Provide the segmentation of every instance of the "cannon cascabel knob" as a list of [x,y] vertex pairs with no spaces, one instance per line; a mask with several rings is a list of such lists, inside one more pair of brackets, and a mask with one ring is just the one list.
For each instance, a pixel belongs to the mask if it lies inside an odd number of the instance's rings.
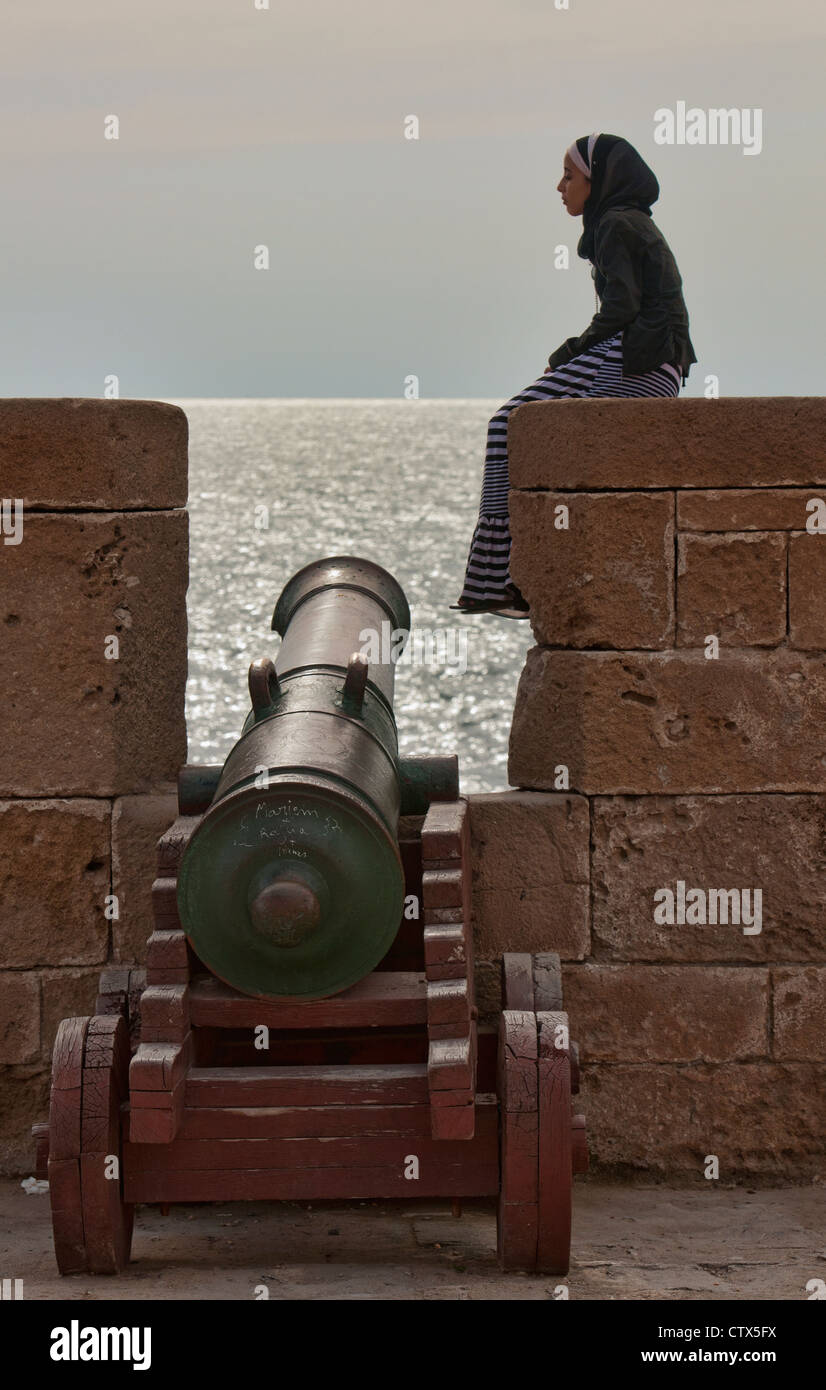
[[283,876],[266,885],[255,894],[249,908],[251,920],[256,931],[271,944],[283,948],[296,947],[309,938],[317,929],[321,918],[321,907],[318,898],[310,885],[298,878]]

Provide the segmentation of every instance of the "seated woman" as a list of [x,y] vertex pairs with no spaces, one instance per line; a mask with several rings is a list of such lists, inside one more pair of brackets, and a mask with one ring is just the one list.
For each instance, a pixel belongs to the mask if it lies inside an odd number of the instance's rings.
[[565,397],[676,397],[696,358],[689,334],[689,323],[678,266],[664,237],[651,218],[651,206],[659,196],[658,180],[637,151],[625,139],[604,133],[579,138],[564,155],[564,172],[557,189],[570,216],[583,216],[583,232],[578,244],[578,256],[590,261],[600,308],[581,336],[569,338],[551,355],[544,375],[501,407],[489,421],[481,505],[471,544],[462,593],[454,607],[470,613],[492,613],[511,618],[527,618],[528,605],[511,580],[509,566],[511,542],[508,511],[507,425],[510,412],[524,402]]

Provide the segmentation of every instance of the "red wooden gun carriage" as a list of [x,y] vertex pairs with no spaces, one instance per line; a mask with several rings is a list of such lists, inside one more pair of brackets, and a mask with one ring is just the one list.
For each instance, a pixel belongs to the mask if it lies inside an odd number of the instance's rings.
[[272,623],[283,636],[278,662],[254,662],[249,675],[253,710],[224,767],[186,767],[179,778],[179,817],[160,841],[145,972],[115,967],[103,971],[95,1017],[63,1020],[55,1042],[49,1122],[36,1128],[39,1173],[49,1178],[56,1256],[61,1272],[117,1273],[128,1263],[135,1204],[268,1199],[498,1198],[498,1248],[502,1268],[563,1274],[569,1265],[572,1175],[588,1166],[583,1118],[570,1110],[578,1085],[577,1051],[563,1011],[558,956],[505,955],[499,1024],[479,1022],[474,996],[468,804],[459,796],[456,758],[398,758],[392,709],[392,671],[358,653],[356,637],[389,617],[398,631],[410,624],[406,601],[394,579],[372,563],[343,556],[306,567],[285,587]]

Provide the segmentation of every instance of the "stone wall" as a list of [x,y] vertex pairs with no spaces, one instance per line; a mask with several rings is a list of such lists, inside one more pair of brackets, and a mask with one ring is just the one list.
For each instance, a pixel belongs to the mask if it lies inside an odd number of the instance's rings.
[[185,758],[186,592],[188,570],[187,421],[181,409],[155,402],[58,399],[0,400],[0,494],[6,503],[0,545],[0,1009],[0,1171],[32,1172],[30,1125],[47,1118],[51,1047],[62,1017],[93,1012],[99,976],[107,962],[143,963],[151,921],[149,908],[156,839],[175,816],[174,779]]
[[[573,1034],[579,1040],[593,1169],[604,1174],[700,1180],[708,1154],[718,1156],[721,1180],[807,1180],[822,1173],[826,1134],[826,532],[810,528],[826,510],[826,401],[733,399],[720,401],[559,401],[521,406],[509,421],[514,578],[531,602],[535,640],[520,681],[511,736],[510,781],[518,790],[470,798],[474,861],[474,913],[482,1010],[498,1008],[498,960],[502,951],[560,951]],[[47,1116],[51,1046],[60,1019],[93,1010],[100,971],[110,963],[144,963],[156,839],[175,816],[174,777],[185,759],[187,422],[174,406],[134,401],[0,401],[0,497],[23,505],[3,508],[0,556],[0,1170],[32,1172],[31,1124]],[[761,890],[761,930],[744,932],[742,923],[657,922],[654,894],[682,883],[690,890]]]
[[[824,1172],[826,1117],[826,400],[733,398],[726,400],[570,400],[523,405],[510,418],[509,432],[514,578],[530,602],[535,640],[520,680],[511,732],[509,780],[519,791],[470,799],[476,862],[475,913],[479,955],[493,962],[503,950],[557,949],[564,959],[565,1001],[582,1051],[583,1101],[596,1171],[701,1179],[707,1154],[719,1157],[720,1179],[806,1180]],[[655,921],[658,889],[680,890],[690,891],[751,890],[739,903],[748,913],[762,891],[762,923],[702,923],[698,893],[683,924]]]

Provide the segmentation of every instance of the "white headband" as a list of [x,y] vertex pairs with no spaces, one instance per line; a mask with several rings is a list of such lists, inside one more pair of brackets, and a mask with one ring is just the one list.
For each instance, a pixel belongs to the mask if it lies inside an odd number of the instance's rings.
[[594,147],[596,142],[599,137],[598,133],[593,133],[589,136],[587,150],[587,164],[581,155],[576,140],[568,149],[567,154],[576,167],[590,179],[591,177],[591,167]]

